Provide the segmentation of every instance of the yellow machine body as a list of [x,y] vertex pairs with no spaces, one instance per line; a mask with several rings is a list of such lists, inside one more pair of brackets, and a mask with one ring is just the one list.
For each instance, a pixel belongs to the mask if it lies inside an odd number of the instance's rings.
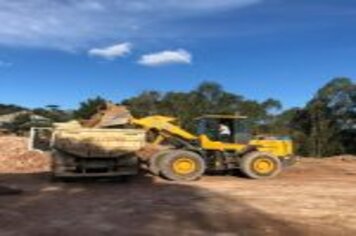
[[199,138],[202,148],[206,150],[210,150],[231,151],[235,151],[239,152],[244,150],[248,145],[256,147],[258,151],[263,152],[267,152],[275,156],[281,157],[288,156],[293,154],[293,142],[290,140],[252,140],[246,144],[230,143],[226,143],[218,141],[212,141],[205,135],[200,135]]
[[[288,156],[293,154],[293,142],[290,140],[268,139],[253,139],[246,143],[229,143],[218,141],[212,141],[206,134],[202,134],[197,136],[183,129],[173,122],[176,122],[176,118],[163,116],[151,116],[140,119],[136,119],[134,117],[131,121],[132,124],[137,125],[147,130],[156,130],[158,135],[153,143],[160,144],[168,136],[173,135],[188,141],[198,141],[202,149],[206,150],[229,151],[233,151],[240,152],[244,150],[247,146],[252,146],[256,147],[258,151],[267,152],[273,155],[280,157]],[[225,119],[245,119],[245,117],[237,116],[227,116],[211,115],[208,117],[217,118],[221,117]]]

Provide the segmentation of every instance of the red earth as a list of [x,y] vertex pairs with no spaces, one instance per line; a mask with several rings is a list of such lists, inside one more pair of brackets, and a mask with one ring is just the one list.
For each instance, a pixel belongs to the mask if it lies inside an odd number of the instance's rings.
[[[0,236],[34,235],[164,235],[243,235],[356,235],[356,161],[354,157],[336,157],[324,160],[312,159],[302,159],[300,163],[287,169],[277,178],[265,180],[252,180],[235,176],[206,176],[197,182],[181,183],[170,182],[144,174],[133,178],[127,182],[114,181],[78,181],[69,183],[51,182],[46,166],[26,169],[27,162],[22,163],[21,169],[8,171],[0,168],[0,185],[21,189],[23,193],[11,195],[0,193]],[[9,156],[24,155],[14,147],[11,152],[7,151],[6,156],[0,150],[0,158],[5,159]]]

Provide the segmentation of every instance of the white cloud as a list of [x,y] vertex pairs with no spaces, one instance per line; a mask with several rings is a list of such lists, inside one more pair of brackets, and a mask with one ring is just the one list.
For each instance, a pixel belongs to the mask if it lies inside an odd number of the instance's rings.
[[124,56],[130,53],[132,48],[132,44],[130,43],[120,43],[122,44],[118,44],[104,48],[94,48],[89,50],[88,53],[89,55],[94,56],[102,57],[109,60],[115,59],[115,58]]
[[138,63],[142,65],[149,66],[159,66],[171,64],[191,64],[192,62],[192,56],[188,51],[181,49],[179,49],[175,51],[163,51],[161,52],[144,55],[139,59]]
[[[2,22],[0,29],[0,46],[15,46],[40,47],[73,50],[90,48],[91,45],[104,41],[109,42],[115,39],[128,40],[135,38],[161,38],[168,34],[171,35],[185,28],[186,25],[171,24],[172,21],[182,19],[187,15],[196,16],[213,13],[218,11],[235,9],[258,3],[263,0],[161,0],[57,0],[0,0],[0,22]],[[167,27],[168,31],[162,31],[162,26]]]

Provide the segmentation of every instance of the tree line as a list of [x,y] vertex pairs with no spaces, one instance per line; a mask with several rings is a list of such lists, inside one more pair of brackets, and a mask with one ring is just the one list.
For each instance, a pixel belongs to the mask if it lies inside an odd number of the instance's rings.
[[[227,92],[220,84],[213,82],[205,82],[189,92],[177,92],[173,91],[164,93],[155,90],[143,92],[136,96],[123,100],[118,104],[127,106],[135,117],[143,117],[157,114],[177,117],[181,125],[192,132],[196,130],[194,118],[207,114],[237,114],[248,116],[248,121],[252,134],[271,134],[289,136],[294,140],[296,152],[300,155],[322,157],[343,154],[356,154],[356,85],[350,78],[335,78],[318,90],[310,101],[303,108],[292,108],[284,110],[280,101],[270,98],[262,102],[246,98],[238,94]],[[50,118],[57,123],[73,119],[87,119],[97,112],[98,106],[103,106],[108,101],[100,96],[81,102],[77,110],[71,111],[65,111],[54,105],[32,110],[37,114]]]

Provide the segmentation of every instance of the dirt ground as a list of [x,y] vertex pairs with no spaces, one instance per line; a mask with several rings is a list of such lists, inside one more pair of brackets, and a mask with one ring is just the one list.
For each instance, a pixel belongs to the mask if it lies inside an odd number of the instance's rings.
[[351,157],[342,158],[338,157],[326,160],[304,159],[296,166],[286,169],[283,174],[274,179],[264,180],[251,180],[235,176],[207,176],[196,182],[180,184],[166,181],[146,175],[137,176],[128,182],[86,181],[67,183],[51,183],[48,172],[30,171],[33,173],[0,173],[0,185],[16,187],[23,190],[22,194],[10,195],[0,195],[0,236],[27,235],[33,236],[50,235],[217,235],[225,236],[238,235],[356,235],[356,160]]

